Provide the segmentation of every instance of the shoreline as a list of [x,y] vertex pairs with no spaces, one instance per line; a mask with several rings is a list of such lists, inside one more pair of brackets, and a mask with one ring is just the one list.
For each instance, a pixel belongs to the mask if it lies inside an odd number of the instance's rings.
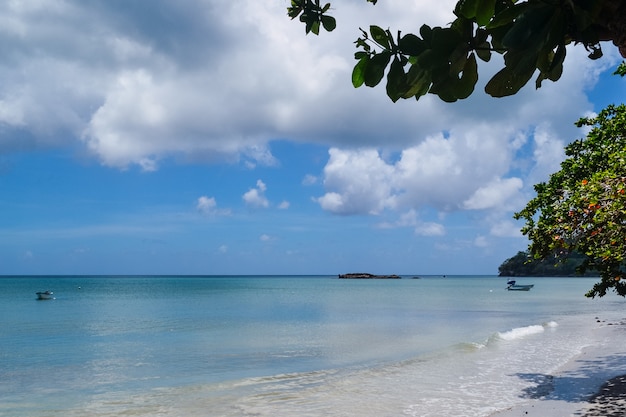
[[520,396],[525,402],[507,409],[493,413],[489,417],[558,417],[569,416],[592,417],[614,417],[623,416],[626,408],[626,319],[612,322],[604,322],[594,331],[598,332],[596,342],[590,345],[563,367],[550,375],[537,375],[533,381],[535,385],[523,390]]

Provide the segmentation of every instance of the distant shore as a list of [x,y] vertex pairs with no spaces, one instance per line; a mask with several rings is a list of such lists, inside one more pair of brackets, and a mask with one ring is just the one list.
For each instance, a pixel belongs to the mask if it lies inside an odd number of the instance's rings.
[[348,273],[346,274],[339,274],[338,277],[340,279],[400,279],[401,277],[397,275],[378,275],[367,273]]

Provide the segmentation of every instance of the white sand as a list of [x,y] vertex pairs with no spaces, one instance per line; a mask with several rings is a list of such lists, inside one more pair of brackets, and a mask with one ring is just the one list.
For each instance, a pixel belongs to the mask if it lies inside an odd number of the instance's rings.
[[590,397],[597,393],[608,380],[617,376],[626,374],[626,322],[598,323],[597,340],[580,355],[557,372],[541,381],[537,381],[537,385],[532,392],[536,395],[524,395],[528,398],[526,402],[511,409],[493,414],[492,417],[518,417],[523,416],[534,417],[601,416],[605,416],[609,414],[597,414],[593,412],[586,413],[593,406],[589,402]]

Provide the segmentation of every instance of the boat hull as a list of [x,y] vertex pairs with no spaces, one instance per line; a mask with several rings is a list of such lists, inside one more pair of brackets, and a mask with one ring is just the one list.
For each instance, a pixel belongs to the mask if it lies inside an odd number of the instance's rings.
[[47,291],[43,292],[38,292],[36,293],[38,301],[39,300],[49,300],[54,299],[53,294],[54,293],[50,291]]
[[534,285],[530,284],[532,285],[511,285],[506,288],[510,291],[529,291]]

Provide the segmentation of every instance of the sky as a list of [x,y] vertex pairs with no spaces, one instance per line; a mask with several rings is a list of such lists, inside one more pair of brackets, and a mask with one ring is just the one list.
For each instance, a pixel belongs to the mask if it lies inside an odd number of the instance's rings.
[[583,47],[569,47],[562,79],[536,90],[533,81],[515,96],[495,100],[482,92],[485,83],[501,64],[500,56],[479,65],[480,82],[471,98],[450,105],[433,96],[391,103],[382,87],[353,89],[350,81],[356,37],[371,24],[405,33],[416,32],[421,24],[444,25],[453,20],[454,0],[415,1],[387,0],[374,6],[362,0],[334,0],[332,11],[339,25],[334,32],[305,36],[304,25],[285,16],[288,0],[128,0],[8,0],[0,4],[0,274],[194,274],[334,274],[352,272],[412,275],[497,274],[500,263],[528,246],[513,215],[534,196],[533,186],[559,169],[566,144],[585,135],[573,122],[622,99],[626,83],[612,74],[621,59],[612,44],[603,44],[604,58],[592,62]]

